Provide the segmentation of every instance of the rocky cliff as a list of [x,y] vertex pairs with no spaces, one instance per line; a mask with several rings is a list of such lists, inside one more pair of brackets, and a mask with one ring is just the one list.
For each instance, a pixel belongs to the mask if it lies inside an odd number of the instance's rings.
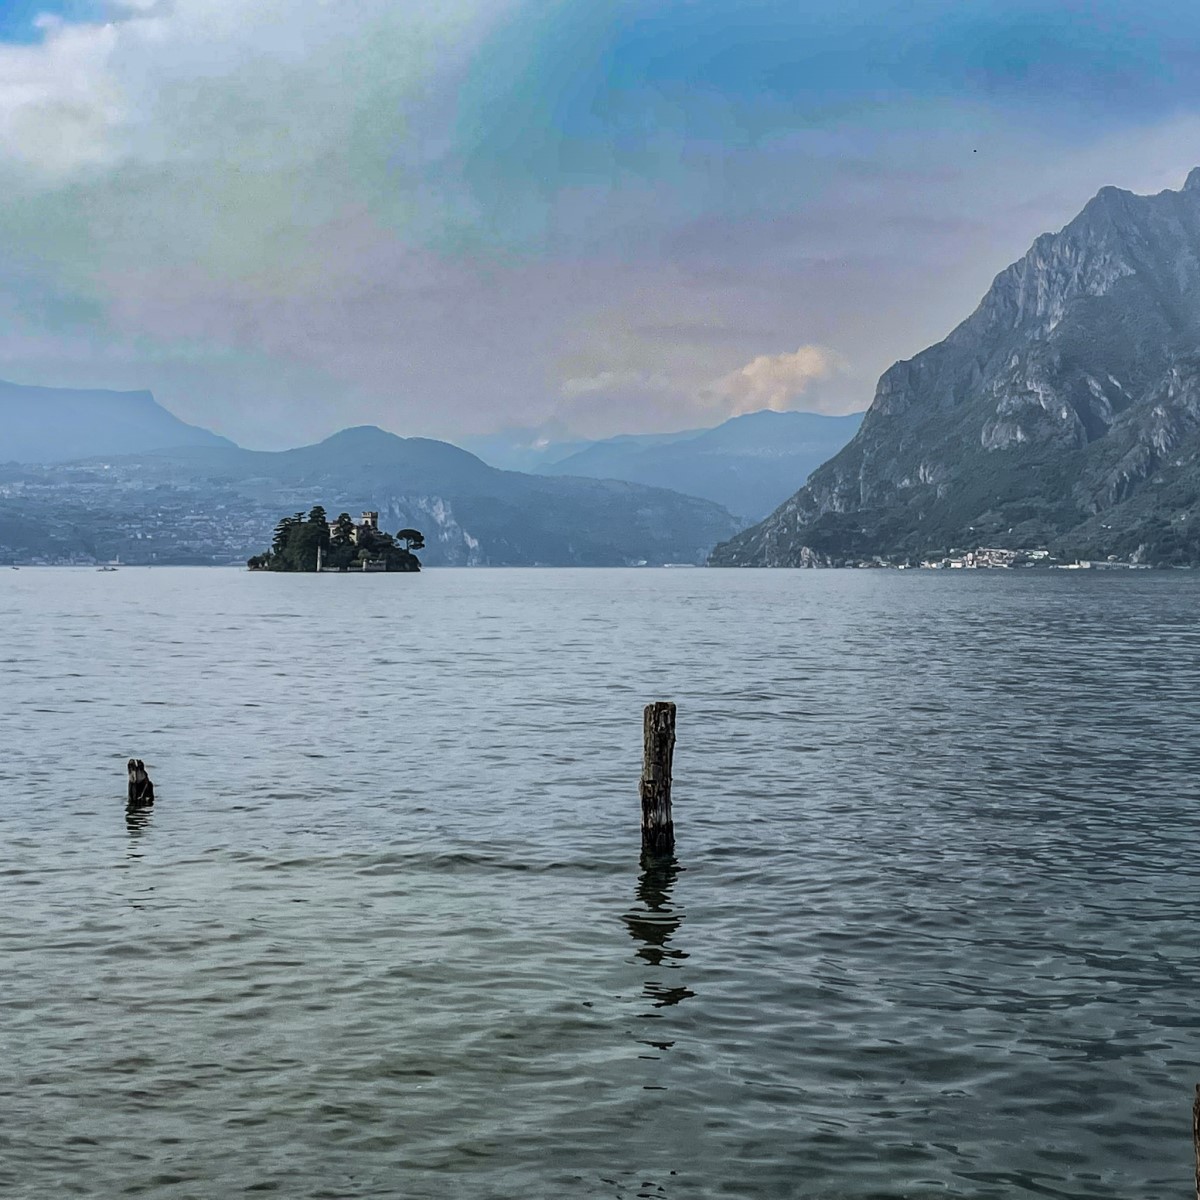
[[865,558],[911,559],[956,548],[1050,546],[1068,554],[1159,562],[1200,561],[1200,469],[1200,167],[1191,173],[1182,189],[1145,197],[1106,187],[1060,232],[1041,236],[1023,258],[998,275],[977,309],[944,340],[884,373],[858,435],[766,520],[717,547],[710,560],[715,565],[836,565]]

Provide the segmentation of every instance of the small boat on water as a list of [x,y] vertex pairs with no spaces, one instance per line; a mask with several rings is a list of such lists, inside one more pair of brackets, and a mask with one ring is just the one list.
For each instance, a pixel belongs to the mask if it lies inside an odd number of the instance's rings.
[[112,563],[103,565],[98,568],[99,571],[104,572],[115,572],[120,565],[119,559],[119,555],[115,557]]

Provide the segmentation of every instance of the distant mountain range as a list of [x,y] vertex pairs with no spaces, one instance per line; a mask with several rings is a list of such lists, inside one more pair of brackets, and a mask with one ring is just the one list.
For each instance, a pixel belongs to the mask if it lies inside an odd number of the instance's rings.
[[[766,412],[735,418],[713,429],[534,447],[518,438],[479,439],[499,461],[536,465],[537,473],[500,470],[450,443],[420,438],[400,438],[370,426],[346,430],[314,446],[279,452],[249,452],[208,431],[181,422],[147,393],[36,388],[0,383],[0,463],[15,464],[0,475],[0,556],[35,557],[39,530],[54,530],[49,557],[121,555],[124,561],[225,561],[257,551],[280,514],[319,501],[332,508],[380,510],[381,520],[425,529],[429,564],[604,564],[702,561],[710,548],[771,508],[852,435],[861,418]],[[134,515],[152,501],[176,521],[151,528]],[[204,516],[210,512],[233,514],[224,534]],[[103,529],[128,525],[130,536],[113,540]]]
[[582,476],[599,479],[615,479],[662,487],[712,500],[746,521],[759,520],[780,504],[817,467],[844,446],[857,431],[863,414],[835,417],[803,412],[762,411],[730,419],[715,428],[654,435],[624,435],[600,441],[531,445],[528,437],[474,439],[468,443],[480,456],[498,466],[512,466],[544,474]]
[[494,434],[459,437],[457,444],[496,468],[531,473],[554,473],[554,467],[567,458],[595,446],[612,443],[640,447],[680,441],[708,432],[707,428],[652,434],[616,435],[607,439],[571,439],[563,441],[550,440],[534,428],[512,428]]
[[714,503],[665,490],[612,481],[541,477],[494,469],[470,453],[448,443],[422,438],[401,438],[374,427],[347,429],[316,445],[272,454],[235,450],[200,454],[206,474],[261,496],[259,480],[268,479],[298,494],[307,488],[332,508],[379,510],[382,524],[419,527],[426,533],[425,561],[468,565],[617,565],[634,562],[701,561],[710,545],[737,528],[736,520]]
[[977,309],[943,341],[885,372],[857,436],[766,520],[718,547],[710,560],[717,565],[832,565],[870,558],[911,559],[956,548],[1045,546],[1068,556],[1158,564],[1200,562],[1200,167],[1181,189],[1144,197],[1110,187],[1102,189],[1062,231],[1041,236],[1023,258],[998,275]]
[[732,419],[713,429],[681,435],[676,440],[645,443],[635,439],[617,438],[595,443],[542,470],[546,473],[618,479],[664,487],[715,501],[742,519],[757,520],[769,513],[821,464],[852,439],[862,421],[862,414],[834,417],[802,412],[761,411]]
[[322,502],[331,513],[378,510],[383,528],[418,527],[426,536],[422,560],[428,565],[519,565],[590,566],[674,562],[700,563],[714,544],[736,531],[739,522],[714,502],[626,482],[528,475],[497,470],[455,445],[427,439],[397,437],[371,426],[345,430],[318,444],[282,452],[253,452],[228,444],[198,445],[67,463],[0,469],[0,558],[23,561],[122,557],[122,562],[239,562],[269,546],[273,525],[282,516]]
[[183,422],[157,403],[149,391],[124,392],[33,387],[0,381],[0,462],[53,463],[98,456],[141,453],[159,449],[189,446],[233,446],[231,442],[209,431]]

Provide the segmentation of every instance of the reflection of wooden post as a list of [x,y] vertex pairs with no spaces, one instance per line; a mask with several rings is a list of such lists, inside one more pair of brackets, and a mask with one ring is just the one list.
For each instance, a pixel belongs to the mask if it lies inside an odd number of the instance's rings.
[[672,763],[675,740],[676,705],[671,702],[656,702],[646,706],[644,713],[644,754],[640,790],[642,806],[642,850],[655,854],[670,854],[674,848],[674,836],[671,803]]
[[1196,1182],[1196,1198],[1200,1200],[1200,1083],[1196,1087],[1196,1093],[1193,1105],[1193,1136],[1196,1164],[1195,1170]]

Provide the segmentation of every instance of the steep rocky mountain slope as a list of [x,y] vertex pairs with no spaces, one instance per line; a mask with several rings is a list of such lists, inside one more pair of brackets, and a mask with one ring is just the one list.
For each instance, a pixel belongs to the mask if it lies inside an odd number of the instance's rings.
[[1145,197],[1105,187],[1064,230],[1039,237],[1025,257],[998,275],[978,308],[943,341],[884,372],[858,435],[767,519],[715,549],[713,565],[831,565],[873,557],[903,560],[955,548],[1047,546],[1066,554],[1157,563],[1200,562],[1200,167],[1191,173],[1182,189]]
[[157,403],[149,391],[123,392],[26,386],[0,381],[0,463],[58,463],[86,457],[139,453],[185,446],[233,446],[229,441],[205,429],[186,424]]

